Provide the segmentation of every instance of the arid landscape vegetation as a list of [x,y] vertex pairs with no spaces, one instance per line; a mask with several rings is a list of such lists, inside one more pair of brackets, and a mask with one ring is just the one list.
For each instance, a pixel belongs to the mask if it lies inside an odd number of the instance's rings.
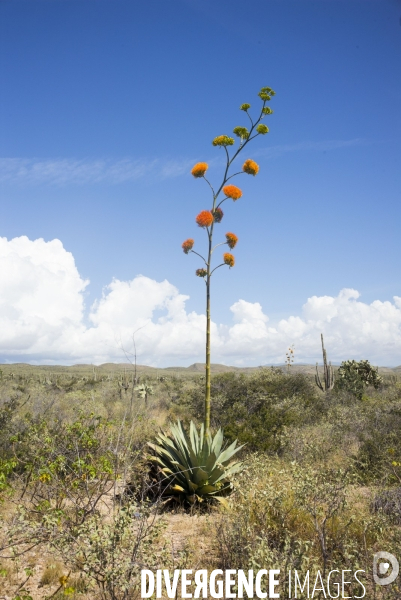
[[2,81],[0,291],[0,600],[156,600],[256,598],[401,600],[401,297],[399,271],[400,241],[400,104],[401,0],[383,2],[290,0],[139,2],[128,0],[0,0]]
[[[140,597],[140,569],[244,569],[279,568],[283,591],[289,569],[320,571],[324,577],[333,569],[365,570],[366,598],[399,599],[397,583],[375,587],[372,581],[372,556],[381,549],[399,555],[401,540],[401,368],[380,370],[377,385],[342,383],[336,367],[334,389],[324,392],[317,387],[312,366],[265,367],[242,369],[212,365],[212,432],[223,429],[226,445],[237,439],[243,447],[237,456],[243,467],[233,478],[234,490],[223,505],[217,502],[196,502],[192,505],[172,499],[164,491],[163,482],[149,458],[154,437],[179,419],[187,426],[192,419],[199,425],[203,417],[204,367],[200,363],[186,369],[158,369],[129,365],[32,366],[18,364],[1,366],[0,394],[0,464],[1,522],[0,597],[9,599],[94,598],[118,600]],[[352,582],[347,589],[349,596],[361,596],[361,587]],[[324,597],[322,590],[313,597]]]

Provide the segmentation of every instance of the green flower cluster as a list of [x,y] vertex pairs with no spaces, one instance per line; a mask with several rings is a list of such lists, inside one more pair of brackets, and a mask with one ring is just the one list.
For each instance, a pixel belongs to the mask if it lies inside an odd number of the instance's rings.
[[239,137],[243,139],[247,139],[249,136],[249,132],[247,128],[245,127],[238,126],[233,129],[233,133]]
[[258,133],[263,135],[268,133],[269,132],[269,128],[265,125],[263,124],[259,124],[256,128],[256,129]]

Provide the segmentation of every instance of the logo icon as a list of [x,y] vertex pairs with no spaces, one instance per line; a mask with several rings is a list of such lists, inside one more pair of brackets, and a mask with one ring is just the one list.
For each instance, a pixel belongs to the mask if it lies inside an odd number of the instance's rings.
[[[395,581],[399,573],[399,563],[395,556],[390,553],[384,551],[380,551],[374,555],[373,560],[373,577],[376,584],[381,585],[388,585]],[[389,571],[391,565],[391,572],[389,575],[385,576]]]

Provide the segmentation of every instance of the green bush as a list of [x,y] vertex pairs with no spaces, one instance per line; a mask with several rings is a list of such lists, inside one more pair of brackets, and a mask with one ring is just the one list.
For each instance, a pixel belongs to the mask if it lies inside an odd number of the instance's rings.
[[[216,428],[222,428],[227,439],[231,441],[238,439],[240,444],[247,444],[247,451],[259,450],[274,453],[280,452],[283,448],[285,431],[290,425],[312,422],[319,418],[320,413],[326,410],[323,399],[318,393],[311,379],[302,374],[285,374],[279,369],[261,369],[249,376],[235,373],[218,374],[212,377],[211,387],[212,403],[212,425]],[[198,381],[194,388],[179,398],[178,403],[187,407],[188,411],[195,415],[198,419],[202,419],[204,395],[204,381]]]
[[[360,568],[366,571],[365,585],[368,591],[366,597],[373,598],[371,575],[371,558],[373,553],[384,546],[396,554],[401,543],[401,530],[391,526],[391,521],[382,514],[371,515],[366,491],[356,489],[351,476],[342,470],[312,465],[289,464],[257,454],[249,459],[247,467],[236,479],[231,513],[221,518],[217,530],[218,559],[220,569],[265,569],[281,567],[280,579],[284,597],[288,597],[288,571],[296,569],[305,574],[309,568],[312,578],[319,569],[323,577],[332,569],[355,571]],[[356,584],[349,587],[347,595],[351,597],[362,596],[363,590]],[[396,584],[386,589],[387,598],[397,599],[398,590]],[[298,598],[306,598],[311,596],[299,594]]]
[[372,386],[377,390],[383,382],[383,378],[378,373],[378,369],[371,366],[368,360],[362,360],[358,362],[354,360],[342,361],[338,370],[335,385],[335,390],[344,390],[351,393],[358,399],[362,399],[366,386]]

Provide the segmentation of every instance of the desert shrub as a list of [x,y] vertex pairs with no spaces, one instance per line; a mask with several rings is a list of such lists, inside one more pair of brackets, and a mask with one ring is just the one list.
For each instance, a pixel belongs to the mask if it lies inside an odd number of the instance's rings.
[[335,390],[345,390],[349,392],[359,399],[362,399],[366,386],[372,386],[377,390],[383,382],[383,378],[379,376],[378,369],[369,364],[369,360],[362,360],[358,362],[354,360],[342,361],[337,373],[335,384]]
[[[285,463],[279,460],[256,454],[250,459],[247,469],[235,479],[236,495],[232,505],[232,512],[221,519],[218,525],[217,548],[220,566],[224,569],[245,569],[275,568],[282,564],[281,587],[288,596],[288,571],[296,569],[304,573],[309,569],[312,574],[320,570],[323,577],[330,569],[364,569],[367,574],[366,586],[370,587],[371,556],[382,544],[396,552],[401,542],[401,533],[399,529],[394,529],[384,514],[370,515],[369,501],[352,483],[351,475],[337,469]],[[348,596],[361,596],[362,589],[356,585],[348,589]],[[393,589],[389,598],[397,598],[397,590]]]
[[139,422],[123,423],[118,426],[114,423],[93,414],[79,411],[74,422],[64,423],[57,420],[49,421],[44,417],[34,420],[26,419],[26,428],[9,438],[13,448],[15,465],[12,479],[15,490],[15,499],[22,507],[26,519],[32,519],[43,526],[43,536],[47,535],[46,523],[62,521],[66,527],[75,527],[82,523],[91,515],[107,506],[107,496],[114,497],[118,488],[131,478],[134,470],[138,477],[145,469],[145,460],[142,456],[144,437],[137,438],[138,432],[142,435],[149,433],[145,425]]
[[377,494],[372,503],[371,508],[374,513],[382,513],[388,516],[394,524],[401,525],[401,487],[397,487],[392,489],[384,490]]
[[5,492],[11,488],[9,483],[10,477],[16,467],[17,463],[10,448],[9,440],[10,430],[12,430],[12,422],[19,407],[19,399],[15,396],[5,400],[4,399],[0,408],[0,501],[3,497]]
[[73,526],[59,514],[57,518],[48,518],[39,523],[34,521],[29,513],[20,508],[9,528],[9,540],[13,537],[19,540],[19,545],[1,548],[0,556],[8,558],[15,562],[19,554],[26,553],[39,539],[53,559],[42,574],[41,586],[60,584],[60,597],[77,592],[89,592],[91,598],[98,598],[102,600],[132,600],[140,598],[140,573],[143,568],[155,570],[160,567],[169,568],[171,563],[170,549],[166,549],[160,535],[166,525],[158,516],[159,504],[155,503],[151,506],[143,502],[131,503],[127,505],[110,504],[108,511],[104,514],[100,511],[93,512],[82,522]]
[[401,438],[399,433],[401,428],[401,402],[397,401],[392,403],[376,402],[369,403],[365,409],[365,423],[358,433],[359,448],[354,458],[355,470],[365,483],[380,481],[392,484],[399,482],[401,474]]
[[[325,410],[324,402],[310,379],[301,374],[285,375],[280,369],[262,369],[250,376],[234,373],[219,374],[212,377],[211,390],[213,408],[211,417],[213,426],[224,430],[225,437],[232,442],[236,439],[242,444],[246,443],[248,451],[257,450],[274,453],[282,451],[285,435],[286,428],[296,423],[300,424],[315,420],[320,413]],[[178,399],[179,404],[188,406],[189,412],[201,419],[203,413],[204,391],[204,381],[198,381],[191,390]]]
[[241,403],[236,403],[227,410],[226,417],[227,424],[224,429],[225,437],[230,441],[236,439],[242,444],[246,444],[247,451],[261,451],[269,453],[280,453],[285,446],[287,439],[285,435],[286,428],[297,422],[297,397],[281,401],[275,396],[266,396],[253,399],[253,402]]
[[[118,492],[132,476],[133,471],[138,478],[145,463],[142,457],[142,438],[138,446],[137,432],[148,434],[144,423],[129,422],[117,424],[94,414],[80,411],[72,422],[61,422],[55,419],[25,417],[25,427],[11,438],[16,464],[13,475],[15,509],[4,524],[0,546],[0,557],[7,559],[26,554],[35,547],[47,547],[52,555],[58,558],[73,571],[85,572],[84,580],[79,582],[105,600],[126,600],[137,597],[136,587],[141,565],[152,556],[148,541],[161,528],[156,526],[157,500],[151,509],[141,501],[124,503],[120,502]],[[73,594],[75,587],[67,582],[67,587]]]
[[163,544],[159,542],[159,537],[164,528],[164,522],[157,518],[157,505],[150,507],[144,504],[131,504],[124,507],[119,506],[111,514],[110,518],[106,520],[99,514],[94,514],[71,535],[60,536],[53,540],[52,547],[63,559],[64,563],[72,569],[85,573],[85,581],[88,589],[93,591],[101,600],[132,600],[140,597],[140,573],[143,568],[157,570],[162,560],[164,568],[169,562],[169,556],[164,550]]

